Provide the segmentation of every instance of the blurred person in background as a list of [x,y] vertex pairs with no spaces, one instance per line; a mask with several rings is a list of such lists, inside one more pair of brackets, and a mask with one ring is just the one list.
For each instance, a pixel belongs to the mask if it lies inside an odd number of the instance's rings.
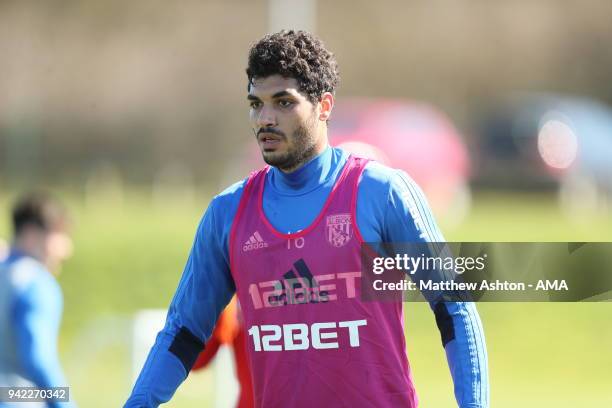
[[[444,241],[421,191],[405,173],[328,146],[327,123],[331,116],[339,74],[335,58],[317,37],[302,31],[283,31],[266,36],[250,48],[247,71],[251,126],[267,166],[222,192],[212,200],[200,223],[188,261],[168,313],[164,329],[160,332],[129,398],[126,407],[155,407],[169,400],[189,372],[203,347],[209,342],[217,318],[236,291],[248,334],[246,346],[253,383],[255,407],[302,407],[325,406],[364,407],[417,407],[418,401],[406,352],[402,302],[364,302],[356,292],[361,268],[360,254],[361,242],[437,242]],[[465,302],[431,303],[449,365],[459,408],[489,408],[487,356],[482,326],[474,304]],[[325,287],[330,291],[317,297],[307,290]],[[297,295],[294,284],[303,290]]]
[[254,407],[252,381],[248,364],[246,352],[246,333],[239,306],[235,295],[219,317],[214,330],[206,345],[205,349],[199,355],[192,369],[197,370],[203,369],[211,363],[221,345],[227,345],[232,348],[236,371],[236,375],[240,388],[238,400],[236,406],[238,408],[250,408]]
[[9,247],[5,240],[4,241],[1,237],[0,240],[0,262],[4,261],[8,255],[9,249]]
[[[8,256],[0,265],[0,386],[20,387],[31,386],[45,389],[51,387],[67,386],[58,355],[58,337],[63,305],[62,293],[56,278],[60,271],[62,262],[70,256],[72,251],[72,242],[68,234],[68,216],[64,207],[47,193],[35,192],[23,196],[17,201],[12,210],[13,239]],[[71,403],[48,402],[46,406],[53,407],[69,407]],[[9,406],[0,402],[0,407]],[[24,406],[21,402],[14,406]]]

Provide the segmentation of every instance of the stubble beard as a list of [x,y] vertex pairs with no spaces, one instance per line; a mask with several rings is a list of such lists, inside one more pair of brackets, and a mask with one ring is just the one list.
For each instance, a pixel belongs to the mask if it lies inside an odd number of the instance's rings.
[[271,156],[263,152],[263,159],[267,164],[278,168],[284,172],[291,172],[297,169],[302,165],[313,157],[316,153],[315,127],[316,121],[314,115],[301,125],[292,133],[293,146],[285,153],[281,155],[274,154]]

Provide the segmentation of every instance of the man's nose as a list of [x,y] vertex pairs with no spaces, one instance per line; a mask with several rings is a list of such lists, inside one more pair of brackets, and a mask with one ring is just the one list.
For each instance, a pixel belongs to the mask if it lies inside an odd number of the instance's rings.
[[277,125],[276,121],[276,117],[273,110],[273,109],[265,106],[261,108],[261,109],[257,117],[257,126],[260,128],[268,127],[272,127]]

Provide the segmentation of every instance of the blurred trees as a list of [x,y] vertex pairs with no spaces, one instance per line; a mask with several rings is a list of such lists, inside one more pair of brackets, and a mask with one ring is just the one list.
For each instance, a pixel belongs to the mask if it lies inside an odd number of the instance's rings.
[[[11,182],[38,182],[82,185],[101,163],[112,163],[128,182],[150,183],[167,163],[180,162],[193,171],[195,182],[216,188],[228,167],[241,167],[236,161],[252,139],[247,120],[245,64],[249,46],[267,31],[267,1],[184,1],[168,3],[159,0],[109,1],[4,1],[0,2],[0,179]],[[402,97],[426,100],[441,107],[465,129],[485,105],[513,90],[540,90],[587,94],[612,103],[612,26],[612,3],[603,1],[563,1],[550,0],[498,2],[463,0],[450,3],[436,0],[426,2],[338,0],[318,3],[318,33],[338,57],[342,74],[339,96],[352,95]]]

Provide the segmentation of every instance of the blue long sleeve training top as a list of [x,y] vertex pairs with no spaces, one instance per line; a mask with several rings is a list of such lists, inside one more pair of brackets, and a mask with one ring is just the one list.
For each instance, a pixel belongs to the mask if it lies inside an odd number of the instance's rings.
[[[199,351],[197,345],[205,342],[211,334],[218,316],[235,292],[235,286],[229,270],[229,238],[231,226],[247,179],[231,186],[213,199],[201,220],[183,275],[171,303],[164,329],[160,332],[125,407],[155,407],[171,398],[176,389],[188,374],[182,362],[170,349],[190,349],[194,359]],[[440,242],[444,240],[433,218],[423,193],[405,173],[370,161],[364,172],[358,188],[357,205],[357,224],[366,242]],[[320,211],[349,155],[341,149],[327,148],[324,152],[294,172],[287,175],[274,167],[269,173],[264,190],[263,206],[266,215],[275,228],[286,233],[294,233],[310,225]],[[454,385],[456,399],[460,408],[484,408],[489,407],[487,357],[482,325],[474,304],[463,302],[449,302],[431,305],[440,331]],[[195,338],[184,337],[181,330],[184,326]]]
[[[13,249],[11,254],[0,266],[0,385],[9,386],[36,386],[40,388],[67,386],[58,357],[57,342],[63,306],[63,302],[61,290],[56,280],[41,263],[19,251]],[[71,403],[48,402],[48,407],[74,407]],[[4,403],[0,402],[0,408]]]

